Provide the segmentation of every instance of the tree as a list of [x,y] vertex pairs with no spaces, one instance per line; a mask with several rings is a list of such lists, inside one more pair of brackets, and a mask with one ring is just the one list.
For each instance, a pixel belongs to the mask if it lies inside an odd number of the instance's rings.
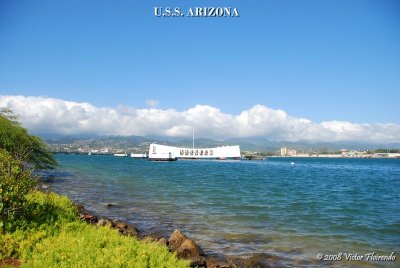
[[27,130],[21,126],[16,117],[9,109],[4,109],[0,109],[0,148],[6,151],[15,159],[25,163],[29,163],[40,169],[54,168],[57,164],[51,152],[47,148],[46,144],[38,137],[29,134]]

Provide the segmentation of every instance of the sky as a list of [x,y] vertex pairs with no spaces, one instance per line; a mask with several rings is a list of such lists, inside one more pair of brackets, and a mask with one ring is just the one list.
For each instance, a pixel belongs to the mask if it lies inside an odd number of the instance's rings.
[[[353,140],[361,138],[379,142],[400,142],[400,5],[398,1],[340,1],[277,1],[216,1],[196,0],[78,1],[74,0],[44,1],[16,1],[0,0],[0,106],[12,107],[21,117],[22,123],[31,130],[69,134],[96,132],[107,134],[154,134],[185,136],[189,129],[197,128],[202,135],[213,137],[262,135],[275,139]],[[154,7],[170,7],[223,6],[236,7],[241,15],[237,18],[162,18],[154,16]],[[244,122],[240,115],[255,113]],[[100,111],[107,111],[102,120],[97,119]],[[206,125],[215,127],[215,131],[208,131]],[[141,110],[147,116],[137,117]],[[149,114],[157,117],[149,120]],[[27,109],[28,104],[36,109]],[[188,118],[191,113],[200,113]],[[171,116],[171,111],[179,116]]]

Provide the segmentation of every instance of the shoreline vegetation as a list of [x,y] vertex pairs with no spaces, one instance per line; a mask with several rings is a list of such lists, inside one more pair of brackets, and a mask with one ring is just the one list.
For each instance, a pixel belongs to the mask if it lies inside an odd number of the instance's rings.
[[0,267],[105,267],[189,267],[189,261],[178,259],[176,254],[169,252],[168,248],[154,241],[140,241],[134,237],[134,227],[130,228],[127,234],[133,237],[121,236],[117,230],[109,228],[107,224],[96,226],[90,225],[80,219],[77,207],[65,196],[61,196],[55,193],[40,190],[40,177],[36,175],[35,170],[55,167],[57,163],[40,138],[28,134],[27,130],[20,125],[10,110],[0,109]]
[[[17,221],[9,230],[2,233],[0,240],[0,266],[43,267],[126,267],[189,267],[189,261],[179,260],[175,254],[170,253],[167,247],[154,240],[140,240],[136,239],[137,231],[134,227],[128,227],[121,222],[111,221],[100,219],[96,225],[87,224],[88,218],[78,216],[79,209],[65,196],[61,196],[51,192],[44,192],[35,190],[26,195],[27,207],[31,218]],[[126,230],[126,236],[120,235],[122,228]],[[93,223],[92,218],[88,221]],[[109,227],[119,227],[120,229]]]

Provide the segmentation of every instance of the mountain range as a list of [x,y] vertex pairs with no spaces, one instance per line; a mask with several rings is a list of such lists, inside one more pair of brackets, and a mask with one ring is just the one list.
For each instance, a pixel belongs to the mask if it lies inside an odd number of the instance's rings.
[[[282,147],[286,147],[300,151],[306,152],[315,151],[337,151],[342,149],[355,150],[372,150],[380,148],[400,149],[400,143],[379,144],[352,142],[315,142],[303,140],[304,141],[278,141],[270,140],[265,137],[248,137],[244,138],[231,138],[223,140],[216,140],[208,138],[195,138],[195,147],[211,147],[227,145],[240,145],[242,151],[272,152],[276,152]],[[90,147],[107,146],[122,148],[129,148],[142,146],[145,143],[157,143],[177,146],[192,147],[192,137],[178,137],[156,136],[108,136],[82,135],[64,136],[56,134],[40,134],[35,134],[41,137],[47,144],[52,145],[85,144]]]

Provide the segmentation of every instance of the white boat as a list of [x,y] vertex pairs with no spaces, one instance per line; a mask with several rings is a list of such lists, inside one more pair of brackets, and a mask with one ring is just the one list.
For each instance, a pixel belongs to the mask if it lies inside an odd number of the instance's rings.
[[146,153],[142,154],[137,154],[131,153],[130,156],[131,158],[135,158],[140,159],[147,158],[147,154]]
[[125,153],[116,153],[112,155],[115,155],[113,156],[120,157],[125,157],[129,156]]
[[164,158],[167,162],[169,158],[170,159],[217,159],[221,160],[230,159],[240,159],[240,149],[239,145],[231,146],[224,146],[209,148],[184,148],[157,144],[153,143],[154,144],[150,144],[149,152],[148,156],[149,160],[156,160],[160,161]]

